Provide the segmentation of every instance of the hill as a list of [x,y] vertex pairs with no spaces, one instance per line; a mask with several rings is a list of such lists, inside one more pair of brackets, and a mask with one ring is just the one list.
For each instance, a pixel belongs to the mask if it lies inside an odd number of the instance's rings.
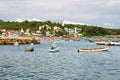
[[67,34],[64,29],[66,28],[71,29],[77,28],[79,31],[79,33],[81,33],[85,36],[97,36],[112,35],[120,35],[120,29],[113,29],[105,28],[97,26],[84,25],[76,24],[77,25],[71,24],[66,24],[63,26],[62,27],[61,23],[54,22],[48,21],[43,22],[41,21],[30,21],[30,22],[26,20],[27,21],[20,22],[16,22],[12,21],[14,22],[8,22],[10,21],[7,22],[0,20],[0,29],[13,30],[20,30],[22,27],[25,31],[28,27],[32,32],[36,32],[39,28],[40,26],[44,26],[48,27],[45,25],[47,25],[51,28],[47,30],[46,28],[42,29],[42,31],[43,35],[46,31],[50,31],[52,33],[54,27],[56,26],[60,28],[61,29],[63,30],[59,31],[58,32],[59,35],[63,35]]

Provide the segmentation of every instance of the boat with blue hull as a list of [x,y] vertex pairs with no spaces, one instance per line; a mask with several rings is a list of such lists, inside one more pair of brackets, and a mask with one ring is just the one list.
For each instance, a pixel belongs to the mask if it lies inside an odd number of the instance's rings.
[[59,50],[59,48],[57,44],[55,43],[57,42],[53,42],[51,45],[51,49],[50,47],[49,52],[58,52]]
[[59,52],[59,47],[56,48],[50,49],[49,48],[49,52]]

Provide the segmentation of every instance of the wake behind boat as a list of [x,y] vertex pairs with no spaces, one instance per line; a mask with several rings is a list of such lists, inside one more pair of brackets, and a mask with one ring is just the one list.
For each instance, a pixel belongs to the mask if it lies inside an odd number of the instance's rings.
[[78,51],[79,52],[97,52],[106,51],[110,48],[107,46],[103,48],[95,48],[87,49],[83,49],[79,48]]

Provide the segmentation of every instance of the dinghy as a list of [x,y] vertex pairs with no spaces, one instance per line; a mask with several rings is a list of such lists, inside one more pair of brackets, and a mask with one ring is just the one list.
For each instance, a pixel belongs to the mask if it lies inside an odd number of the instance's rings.
[[58,46],[54,41],[51,45],[51,49],[50,47],[49,52],[58,52],[59,51],[59,47]]
[[107,46],[103,48],[95,48],[87,49],[83,49],[79,48],[78,51],[79,52],[97,52],[106,51],[110,48]]

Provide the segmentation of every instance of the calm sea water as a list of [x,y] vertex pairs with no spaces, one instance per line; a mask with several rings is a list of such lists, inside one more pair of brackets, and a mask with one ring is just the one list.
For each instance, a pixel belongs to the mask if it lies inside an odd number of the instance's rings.
[[55,53],[51,53],[48,51],[51,43],[43,42],[41,44],[35,45],[35,51],[31,52],[26,52],[24,51],[24,47],[28,45],[12,46],[13,45],[9,46],[1,45],[0,48],[0,80],[120,80],[120,46],[111,46],[109,50],[105,52],[87,53],[82,52],[78,53],[77,50],[77,48],[83,48],[102,47],[97,45],[96,45],[93,43],[88,42],[88,41],[83,40],[81,41],[57,41],[57,45],[58,44],[60,48],[60,52]]

